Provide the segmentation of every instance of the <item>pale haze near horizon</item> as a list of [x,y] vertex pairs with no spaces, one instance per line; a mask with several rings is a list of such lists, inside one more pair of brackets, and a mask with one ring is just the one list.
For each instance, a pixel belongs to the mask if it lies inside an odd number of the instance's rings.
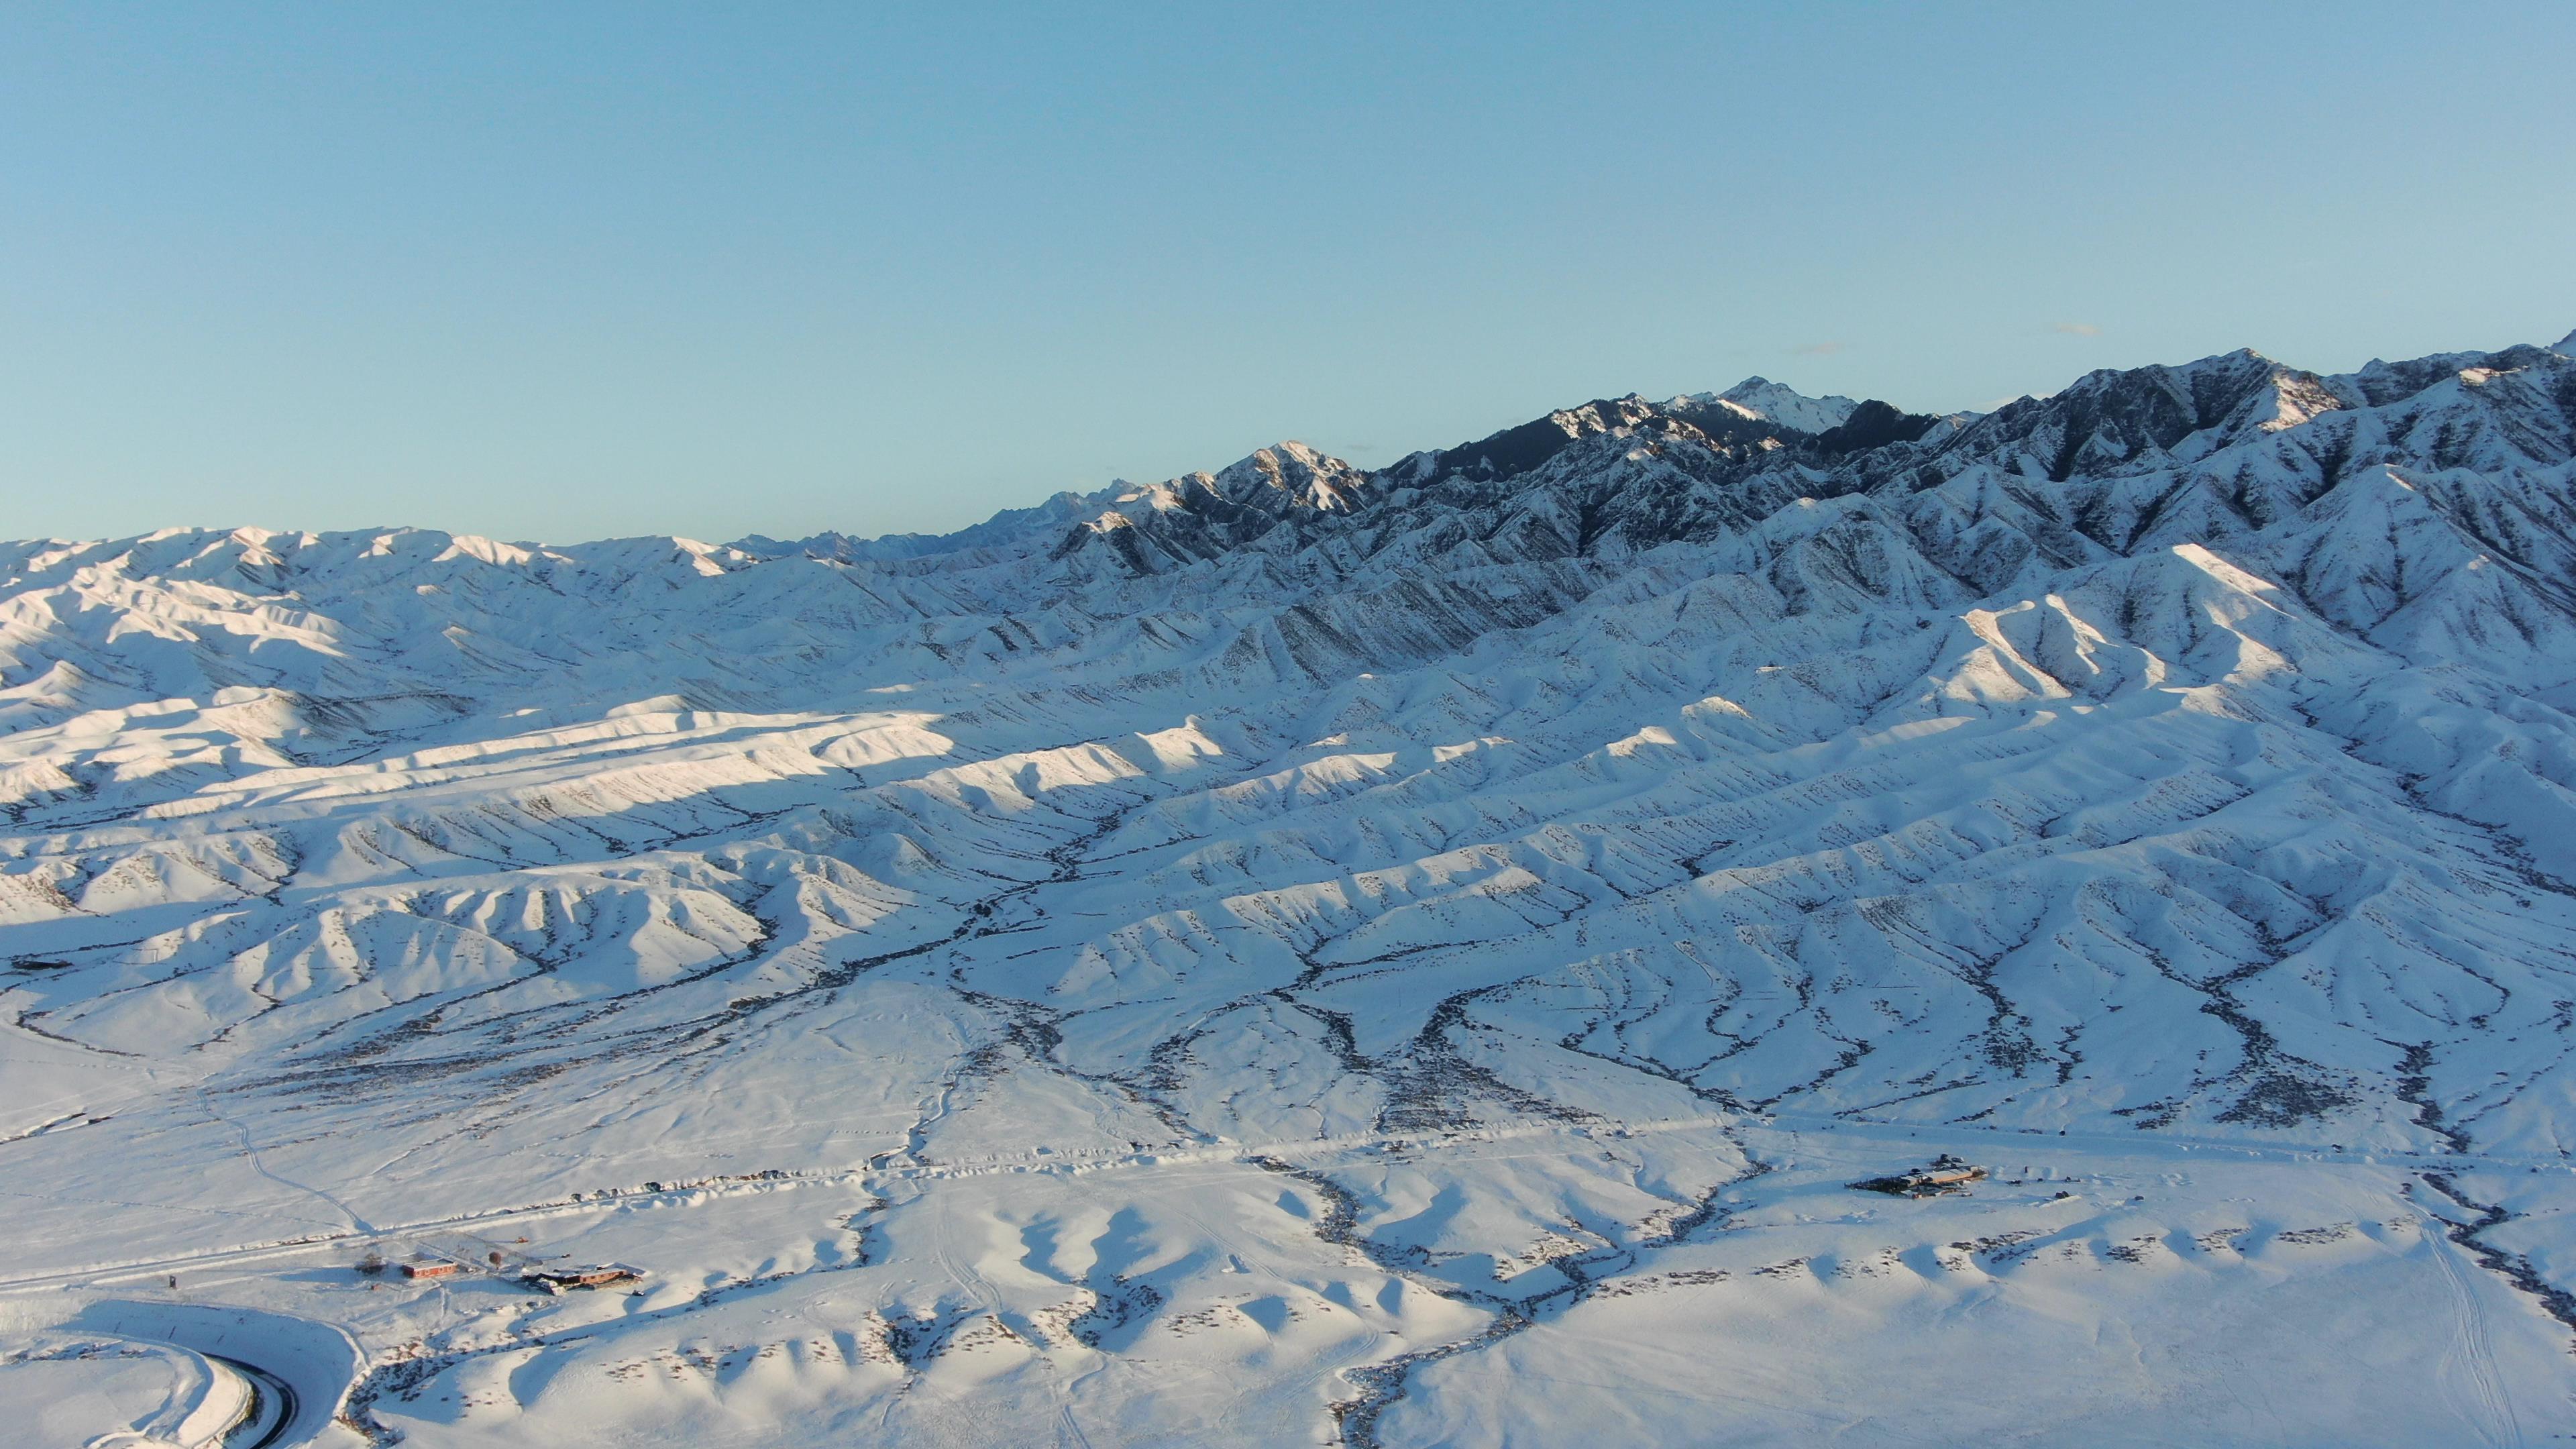
[[458,7],[412,13],[313,6],[12,10],[0,16],[0,537],[110,537],[174,525],[332,529],[404,523],[523,539],[948,530],[1061,491],[1216,466],[1286,436],[1374,465],[1599,396],[1717,389],[1749,375],[1931,411],[1983,407],[2081,374],[2251,346],[2303,367],[2556,339],[2576,324],[2573,10],[2563,6],[2143,7],[1311,10],[1297,17],[1129,7],[1112,19],[998,7],[921,17],[787,6],[742,16],[638,6]]

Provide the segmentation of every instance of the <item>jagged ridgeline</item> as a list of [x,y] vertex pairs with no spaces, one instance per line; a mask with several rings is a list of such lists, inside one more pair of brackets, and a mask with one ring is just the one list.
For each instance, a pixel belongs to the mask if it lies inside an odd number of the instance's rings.
[[[1028,1249],[1056,1300],[934,1285],[960,1248],[905,1215],[938,1172],[1196,1152],[1229,1162],[1311,1250],[1422,1290],[1296,1319],[1375,1325],[1336,1432],[1370,1442],[1414,1382],[1584,1302],[1632,1255],[1680,1251],[1771,1163],[1729,1124],[1801,1122],[1928,1135],[1821,1175],[1831,1192],[1956,1151],[1997,1173],[1920,1210],[2072,1187],[1963,1136],[2548,1161],[2569,1151],[2576,985],[2576,339],[2313,375],[2248,352],[2084,378],[1990,413],[1931,416],[1752,381],[1721,394],[1603,400],[1371,470],[1286,442],[1213,473],[1054,499],[945,537],[513,544],[419,530],[190,532],[0,545],[0,1130],[30,1263],[138,1262],[289,1238],[847,1173],[872,1196],[791,1245],[716,1263],[603,1240],[578,1261],[642,1264],[656,1292],[846,1268],[872,1297],[850,1373],[917,1373],[934,1353],[1143,1354],[1268,1260],[1240,1246],[1185,1255],[1149,1203],[994,1218],[1046,1246],[1092,1233],[1094,1257]],[[1421,1145],[1590,1135],[1560,1170]],[[2478,1234],[2518,1221],[2472,1175],[2442,1178]],[[1707,1124],[1697,1148],[1598,1145],[1646,1121]],[[2550,1262],[2496,1237],[2487,1264],[2537,1294]],[[367,1391],[375,1414],[452,1366],[434,1356]],[[1992,1226],[1956,1228],[1961,1253],[2028,1241]],[[2195,1218],[2174,1241],[2236,1241]],[[164,1212],[215,1193],[222,1216]]]

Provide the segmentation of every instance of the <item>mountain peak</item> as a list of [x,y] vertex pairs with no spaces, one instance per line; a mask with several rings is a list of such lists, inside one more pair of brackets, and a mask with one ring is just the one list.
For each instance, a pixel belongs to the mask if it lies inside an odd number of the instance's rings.
[[1756,374],[1721,392],[1685,395],[1674,402],[1726,410],[1752,421],[1762,421],[1804,433],[1819,434],[1845,423],[1859,404],[1855,399],[1839,395],[1812,398]]
[[1215,474],[1191,474],[1191,479],[1233,502],[1263,501],[1274,511],[1295,506],[1331,511],[1348,509],[1361,493],[1368,475],[1352,464],[1293,439],[1260,449]]

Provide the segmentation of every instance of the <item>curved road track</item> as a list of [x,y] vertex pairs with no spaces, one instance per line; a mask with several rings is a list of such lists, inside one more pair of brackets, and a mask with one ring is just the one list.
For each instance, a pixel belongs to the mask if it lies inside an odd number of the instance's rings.
[[244,1361],[207,1353],[207,1358],[241,1376],[250,1386],[253,1398],[247,1415],[221,1438],[221,1449],[274,1449],[298,1422],[300,1402],[292,1386],[279,1377]]

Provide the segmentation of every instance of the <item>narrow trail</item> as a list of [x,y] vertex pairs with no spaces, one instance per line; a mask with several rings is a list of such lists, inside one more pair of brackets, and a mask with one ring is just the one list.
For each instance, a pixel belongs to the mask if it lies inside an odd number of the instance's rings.
[[2485,1312],[2477,1300],[2469,1268],[2459,1261],[2461,1250],[2448,1231],[2453,1227],[2428,1213],[2423,1215],[2428,1245],[2442,1273],[2451,1310],[2451,1330],[2444,1347],[2439,1378],[2446,1396],[2453,1399],[2463,1423],[2474,1424],[2483,1443],[2499,1446],[2520,1446],[2526,1442],[2495,1365]]
[[201,1103],[212,1118],[230,1128],[240,1143],[243,1156],[260,1176],[283,1187],[318,1199],[327,1204],[348,1223],[350,1233],[362,1235],[377,1231],[366,1219],[331,1192],[284,1177],[268,1167],[246,1124],[226,1116],[215,1105],[211,1094],[202,1086],[197,1090]]

